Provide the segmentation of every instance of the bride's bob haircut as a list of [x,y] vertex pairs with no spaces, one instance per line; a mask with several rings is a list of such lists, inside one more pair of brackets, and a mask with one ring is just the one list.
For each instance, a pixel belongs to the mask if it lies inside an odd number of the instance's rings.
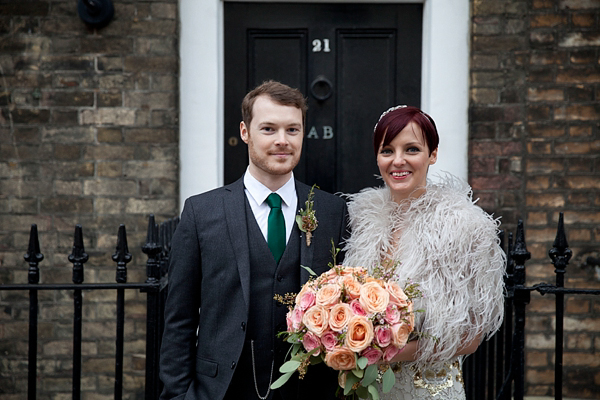
[[383,114],[380,118],[374,130],[373,143],[376,158],[381,146],[387,146],[411,121],[416,123],[422,130],[424,139],[429,149],[429,156],[438,146],[439,142],[439,138],[436,126],[434,121],[430,116],[423,112],[418,108],[410,106],[403,106],[405,107],[394,108],[390,111]]

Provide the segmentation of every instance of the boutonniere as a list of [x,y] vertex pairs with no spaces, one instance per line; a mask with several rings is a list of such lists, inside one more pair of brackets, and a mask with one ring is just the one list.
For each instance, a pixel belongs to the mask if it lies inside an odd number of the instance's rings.
[[305,209],[300,209],[296,217],[296,221],[300,230],[306,233],[306,242],[307,246],[310,246],[312,237],[312,232],[318,227],[318,222],[316,218],[315,211],[313,208],[314,204],[313,197],[314,199],[314,189],[317,185],[313,185],[310,190],[308,194],[307,199],[305,203]]

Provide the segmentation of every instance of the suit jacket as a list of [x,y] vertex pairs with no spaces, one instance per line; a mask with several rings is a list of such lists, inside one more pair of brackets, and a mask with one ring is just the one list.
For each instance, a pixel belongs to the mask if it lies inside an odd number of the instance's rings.
[[[244,345],[250,298],[250,266],[243,178],[231,184],[187,199],[177,229],[173,236],[169,264],[169,286],[165,309],[165,324],[160,357],[160,377],[165,386],[160,399],[179,399],[216,400],[222,399],[226,392],[236,367]],[[314,231],[311,245],[307,246],[304,236],[300,241],[301,265],[310,267],[318,274],[326,271],[331,260],[331,239],[338,248],[347,231],[347,211],[345,201],[341,198],[315,189],[314,206],[319,227]],[[300,182],[295,181],[299,209],[304,207],[310,187]],[[299,266],[302,284],[308,280],[309,273]],[[274,379],[280,374],[275,370]]]

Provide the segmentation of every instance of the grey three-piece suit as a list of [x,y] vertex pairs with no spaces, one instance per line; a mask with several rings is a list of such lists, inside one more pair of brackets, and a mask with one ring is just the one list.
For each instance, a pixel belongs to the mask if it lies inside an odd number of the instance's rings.
[[[319,227],[314,231],[311,245],[307,246],[304,234],[295,225],[280,263],[276,263],[252,213],[244,192],[243,177],[233,184],[187,199],[171,247],[168,296],[165,311],[165,327],[160,358],[160,377],[164,385],[162,399],[187,399],[202,400],[257,399],[256,388],[263,397],[267,392],[272,360],[275,359],[273,381],[281,375],[278,370],[290,345],[275,337],[277,333],[286,329],[285,315],[288,309],[273,299],[273,295],[299,291],[302,283],[308,280],[309,274],[301,265],[309,267],[318,274],[326,271],[331,260],[331,239],[338,248],[347,230],[347,213],[345,201],[339,197],[317,190],[313,201]],[[292,379],[279,390],[272,391],[268,399],[333,399],[337,384],[337,374],[323,365],[309,367],[305,380]],[[304,208],[310,187],[300,182],[295,181],[299,208]],[[252,362],[250,340],[254,340],[255,358]]]

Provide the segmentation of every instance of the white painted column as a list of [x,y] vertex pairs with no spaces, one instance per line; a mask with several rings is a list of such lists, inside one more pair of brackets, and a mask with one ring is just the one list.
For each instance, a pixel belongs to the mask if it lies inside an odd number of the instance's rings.
[[422,76],[422,109],[433,117],[437,127],[440,137],[437,163],[429,169],[431,173],[446,171],[466,180],[468,173],[468,100],[469,78],[469,2],[465,0],[426,0],[424,6]]
[[179,0],[181,25],[180,36],[180,136],[179,150],[180,158],[180,211],[186,198],[192,195],[204,192],[223,184],[223,148],[222,144],[223,116],[223,23],[223,2],[216,0]]

